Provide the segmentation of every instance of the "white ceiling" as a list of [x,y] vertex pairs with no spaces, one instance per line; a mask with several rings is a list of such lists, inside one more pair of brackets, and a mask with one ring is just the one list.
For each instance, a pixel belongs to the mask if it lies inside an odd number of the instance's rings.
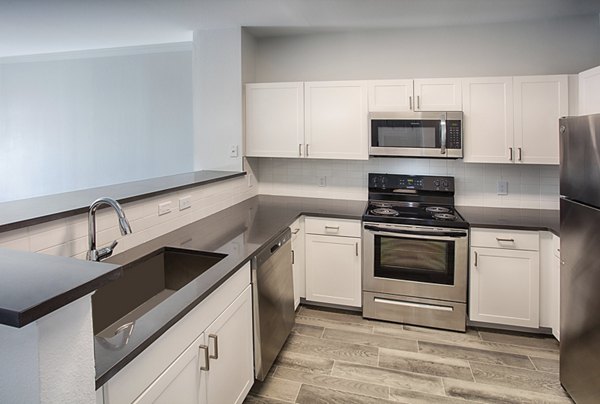
[[568,16],[600,14],[600,0],[0,0],[0,56],[22,55],[84,49],[92,49],[190,40],[193,29],[239,26],[257,27],[251,31],[256,35],[265,36],[339,29],[408,27],[475,24],[543,19],[557,19]]

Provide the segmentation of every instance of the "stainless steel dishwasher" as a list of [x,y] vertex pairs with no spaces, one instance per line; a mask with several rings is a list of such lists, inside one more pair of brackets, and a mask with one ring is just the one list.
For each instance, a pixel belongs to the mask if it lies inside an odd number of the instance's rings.
[[271,243],[258,252],[252,260],[252,278],[253,296],[255,375],[256,379],[263,381],[290,333],[295,321],[293,286],[291,240],[291,232],[289,228],[283,232]]

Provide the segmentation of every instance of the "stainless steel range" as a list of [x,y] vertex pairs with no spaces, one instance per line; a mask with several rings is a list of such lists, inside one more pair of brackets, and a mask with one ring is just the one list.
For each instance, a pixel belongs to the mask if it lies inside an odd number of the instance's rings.
[[363,278],[363,317],[461,331],[466,330],[466,311],[469,225],[454,209],[454,177],[393,175],[389,174],[369,174],[369,205],[363,216],[363,241],[364,245]]

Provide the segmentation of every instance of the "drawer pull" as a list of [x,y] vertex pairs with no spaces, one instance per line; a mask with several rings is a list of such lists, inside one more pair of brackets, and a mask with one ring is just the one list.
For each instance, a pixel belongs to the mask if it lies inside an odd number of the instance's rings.
[[477,267],[478,265],[478,254],[476,250],[474,253],[474,266]]
[[355,245],[355,251],[357,258],[359,255],[359,246],[358,244],[360,243],[356,242]]
[[205,365],[204,366],[200,366],[200,370],[207,371],[211,370],[210,369],[209,360],[209,349],[207,345],[201,345],[200,344],[199,349],[204,351],[204,361]]
[[300,230],[300,228],[298,228],[294,230],[293,229],[292,234],[297,234]]
[[389,304],[392,305],[404,306],[414,308],[430,309],[442,311],[454,311],[453,307],[449,306],[444,306],[425,304],[409,302],[403,301],[393,300],[382,298],[375,297],[374,300],[375,303]]
[[516,241],[512,238],[502,238],[496,237],[496,240],[499,242],[510,242],[514,243]]
[[325,230],[334,230],[339,231],[340,226],[330,226],[326,225],[325,228]]
[[214,340],[214,355],[213,355],[208,356],[212,359],[218,359],[219,355],[218,344],[218,336],[214,334],[210,334],[209,336],[209,340],[212,339]]

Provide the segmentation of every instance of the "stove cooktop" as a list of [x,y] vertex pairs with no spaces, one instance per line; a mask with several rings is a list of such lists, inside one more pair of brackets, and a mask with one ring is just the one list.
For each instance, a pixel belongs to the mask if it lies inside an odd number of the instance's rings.
[[450,177],[430,176],[416,176],[389,174],[369,174],[369,204],[363,216],[364,221],[443,227],[468,228],[468,224],[453,207],[454,201],[454,178]]

